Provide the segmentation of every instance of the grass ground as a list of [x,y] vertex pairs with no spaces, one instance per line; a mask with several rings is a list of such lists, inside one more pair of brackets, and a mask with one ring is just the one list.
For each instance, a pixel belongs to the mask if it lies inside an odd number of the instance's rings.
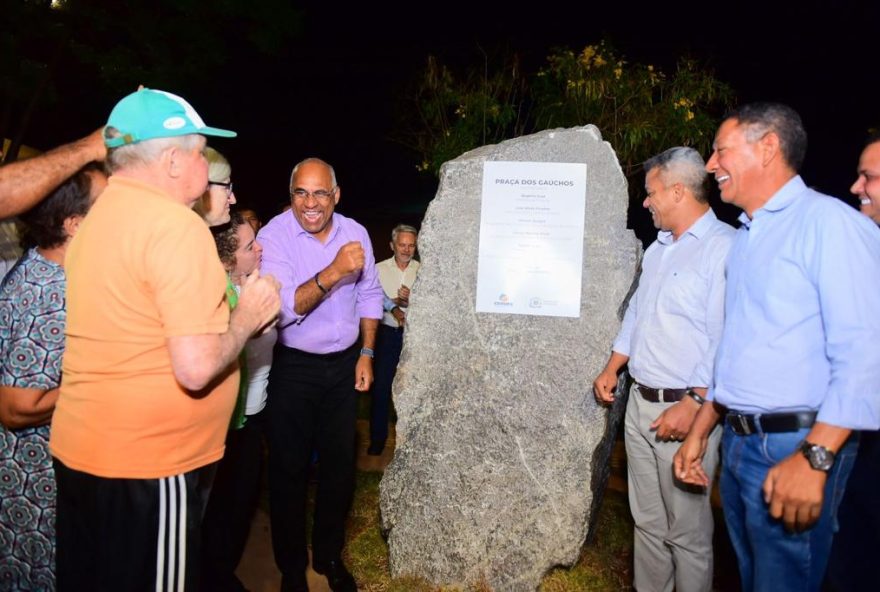
[[[617,591],[629,589],[631,580],[630,570],[632,549],[632,524],[625,496],[618,492],[609,491],[601,507],[595,539],[584,547],[580,557],[573,567],[552,569],[545,577],[539,589],[543,592]],[[416,578],[391,578],[388,565],[388,547],[381,535],[380,527],[378,486],[382,474],[378,472],[358,472],[356,491],[349,524],[346,560],[364,592],[452,592],[453,588],[439,588]],[[489,587],[479,585],[460,592],[489,592]]]

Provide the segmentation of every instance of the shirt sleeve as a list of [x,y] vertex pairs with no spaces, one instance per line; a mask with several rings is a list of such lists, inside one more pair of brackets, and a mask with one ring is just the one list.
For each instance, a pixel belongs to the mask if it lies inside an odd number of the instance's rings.
[[830,364],[830,377],[827,393],[818,413],[818,421],[840,427],[875,430],[880,428],[880,347],[876,347],[880,340],[880,300],[880,233],[875,225],[868,220],[842,210],[845,206],[841,204],[816,221],[815,231],[819,234],[816,250],[810,262],[810,272],[816,282],[826,343],[825,352]]
[[640,288],[637,288],[630,299],[619,332],[612,345],[612,351],[630,357],[631,340],[638,314],[638,308]]
[[294,311],[295,293],[298,286],[295,277],[295,268],[290,254],[291,250],[290,246],[285,244],[281,226],[274,226],[270,224],[262,228],[257,239],[263,248],[261,267],[261,275],[272,275],[281,285],[280,297],[281,305],[279,329],[303,319],[305,315],[299,315]]
[[696,387],[709,387],[712,383],[714,364],[723,329],[726,285],[725,276],[726,262],[733,240],[733,232],[713,236],[705,252],[705,261],[704,265],[708,286],[704,321],[708,343],[704,354],[695,367],[689,381],[689,386]]
[[364,269],[360,275],[357,284],[357,302],[356,311],[359,318],[381,319],[383,315],[383,300],[385,295],[379,280],[372,245],[368,235],[364,232],[362,243],[364,249],[365,261]]
[[[33,263],[32,259],[19,268],[19,294],[4,294],[9,298],[3,304],[3,336],[0,340],[0,384],[19,388],[52,389],[60,385],[61,373],[61,362],[64,346],[64,332],[66,316],[63,297],[65,284],[62,272],[50,279],[42,286],[24,284],[25,266]],[[35,297],[28,305],[23,302],[28,297]]]

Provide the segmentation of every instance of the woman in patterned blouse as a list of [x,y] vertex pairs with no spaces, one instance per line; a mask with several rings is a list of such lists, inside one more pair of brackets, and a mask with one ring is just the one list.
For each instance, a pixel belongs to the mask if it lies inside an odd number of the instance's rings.
[[21,218],[24,230],[22,244],[27,250],[0,284],[0,435],[0,587],[4,590],[54,590],[55,479],[48,447],[49,427],[60,384],[65,322],[65,278],[63,267],[66,248],[94,200],[106,184],[106,177],[96,165],[89,165],[67,181]]

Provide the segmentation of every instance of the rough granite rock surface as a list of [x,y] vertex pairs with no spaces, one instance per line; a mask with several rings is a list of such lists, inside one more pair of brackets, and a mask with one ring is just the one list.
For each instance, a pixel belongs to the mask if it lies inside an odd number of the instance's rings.
[[[474,150],[444,165],[437,195],[428,208],[419,239],[422,267],[412,291],[403,351],[393,390],[398,418],[395,457],[382,478],[380,494],[381,519],[389,541],[391,575],[418,575],[440,585],[464,586],[482,582],[499,591],[535,590],[548,569],[576,561],[590,526],[591,511],[603,490],[611,442],[609,426],[616,425],[622,405],[610,412],[596,404],[591,392],[592,379],[603,367],[620,323],[619,310],[634,280],[642,246],[626,226],[627,186],[614,152],[595,126],[547,131]],[[587,179],[581,318],[565,318],[476,313],[475,306],[483,163],[488,160],[587,163]]]

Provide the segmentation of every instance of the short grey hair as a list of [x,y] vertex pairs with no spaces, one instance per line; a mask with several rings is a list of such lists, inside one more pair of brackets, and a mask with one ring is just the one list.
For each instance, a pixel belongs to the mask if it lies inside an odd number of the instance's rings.
[[418,230],[414,227],[409,225],[403,224],[399,224],[391,231],[391,238],[392,242],[395,242],[397,237],[400,233],[413,233],[417,238],[418,234]]
[[695,149],[688,147],[673,147],[646,160],[643,166],[646,176],[652,169],[657,169],[665,185],[679,182],[689,189],[697,201],[707,203],[706,188],[706,181],[708,174],[705,168],[705,163],[699,153]]
[[[129,167],[149,165],[157,161],[165,150],[175,146],[184,151],[192,150],[197,147],[200,137],[198,133],[185,135],[152,139],[108,149],[106,160],[106,168],[111,174],[121,169]],[[123,134],[117,129],[108,125],[104,133],[107,138],[121,137]]]
[[337,181],[335,171],[333,167],[322,159],[314,157],[309,157],[296,164],[293,168],[290,177],[289,186],[292,190],[294,178],[301,166],[308,164],[320,164],[328,168],[330,173],[332,186],[334,189],[337,185]]

